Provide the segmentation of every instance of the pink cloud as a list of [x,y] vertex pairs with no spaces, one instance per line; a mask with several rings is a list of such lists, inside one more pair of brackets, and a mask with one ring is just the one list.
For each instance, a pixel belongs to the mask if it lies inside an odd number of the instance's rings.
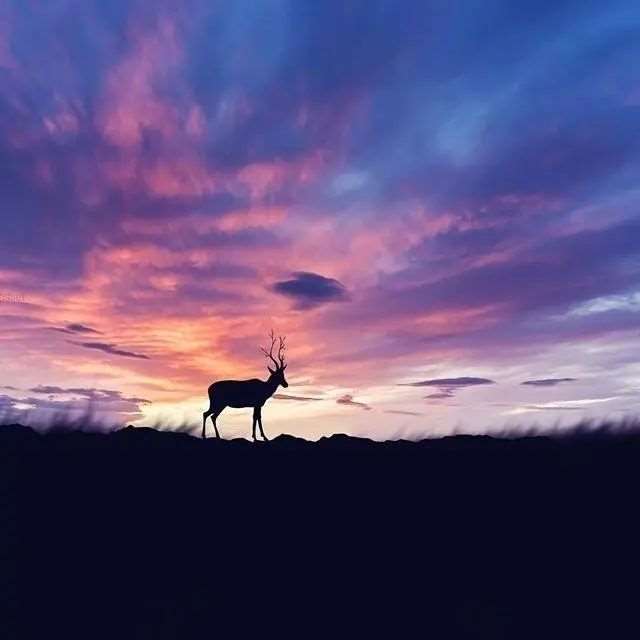
[[169,78],[178,65],[182,57],[182,51],[175,24],[167,18],[159,18],[155,30],[145,30],[136,26],[130,27],[129,38],[132,44],[129,54],[116,64],[108,74],[105,85],[104,100],[99,117],[99,122],[105,138],[117,146],[126,147],[138,146],[141,142],[142,130],[146,128],[157,130],[167,137],[175,135],[179,127],[179,117],[175,106],[158,98],[154,86],[154,82]]
[[201,196],[215,192],[220,183],[219,179],[201,162],[194,158],[183,158],[173,161],[163,159],[154,161],[150,166],[143,166],[141,171],[144,184],[148,193],[158,197],[195,196]]

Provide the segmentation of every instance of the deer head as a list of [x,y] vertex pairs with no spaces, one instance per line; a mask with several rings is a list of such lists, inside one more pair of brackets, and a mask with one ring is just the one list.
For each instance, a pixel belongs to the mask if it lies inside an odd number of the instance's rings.
[[[272,329],[270,334],[271,344],[269,350],[261,346],[260,349],[264,355],[272,361],[276,369],[272,369],[268,364],[267,367],[272,379],[284,388],[289,387],[284,375],[287,365],[284,360],[286,345],[286,337],[281,336],[276,339],[275,335]],[[273,354],[276,343],[278,341],[277,361]]]

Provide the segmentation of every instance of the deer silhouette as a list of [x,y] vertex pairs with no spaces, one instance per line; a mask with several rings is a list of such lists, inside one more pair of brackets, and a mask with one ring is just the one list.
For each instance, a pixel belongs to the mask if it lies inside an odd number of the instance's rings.
[[275,369],[267,365],[270,375],[268,380],[253,379],[240,381],[232,380],[226,380],[215,382],[207,389],[210,403],[209,409],[203,413],[202,438],[206,438],[206,419],[211,416],[217,438],[221,438],[216,422],[218,416],[227,406],[237,408],[253,407],[253,415],[252,438],[256,442],[256,423],[259,427],[260,433],[264,441],[268,440],[263,429],[261,411],[264,404],[275,392],[279,386],[288,387],[284,374],[287,365],[284,361],[284,357],[286,348],[285,337],[278,337],[278,348],[277,361],[273,354],[276,343],[276,338],[272,329],[270,336],[271,342],[269,350],[259,347],[264,355],[274,363]]

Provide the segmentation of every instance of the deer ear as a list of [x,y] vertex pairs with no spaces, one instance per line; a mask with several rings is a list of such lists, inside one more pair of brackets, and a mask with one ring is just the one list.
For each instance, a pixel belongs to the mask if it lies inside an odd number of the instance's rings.
[[271,374],[275,374],[276,372],[268,366],[268,368],[267,366],[268,370]]

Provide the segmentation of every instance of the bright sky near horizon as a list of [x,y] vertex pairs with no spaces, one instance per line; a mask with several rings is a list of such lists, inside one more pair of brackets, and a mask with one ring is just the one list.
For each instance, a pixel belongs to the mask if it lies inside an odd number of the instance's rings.
[[[289,387],[264,408],[267,434],[283,432],[313,438],[339,431],[379,438],[500,429],[506,425],[569,424],[586,417],[616,419],[639,412],[640,369],[640,6],[635,2],[288,0],[178,1],[91,0],[0,0],[0,414],[27,412],[33,421],[89,406],[104,421],[199,425],[208,387],[214,379],[266,377],[265,360],[258,350],[271,328],[288,336]],[[249,435],[251,410],[226,411],[219,420],[224,436]]]

